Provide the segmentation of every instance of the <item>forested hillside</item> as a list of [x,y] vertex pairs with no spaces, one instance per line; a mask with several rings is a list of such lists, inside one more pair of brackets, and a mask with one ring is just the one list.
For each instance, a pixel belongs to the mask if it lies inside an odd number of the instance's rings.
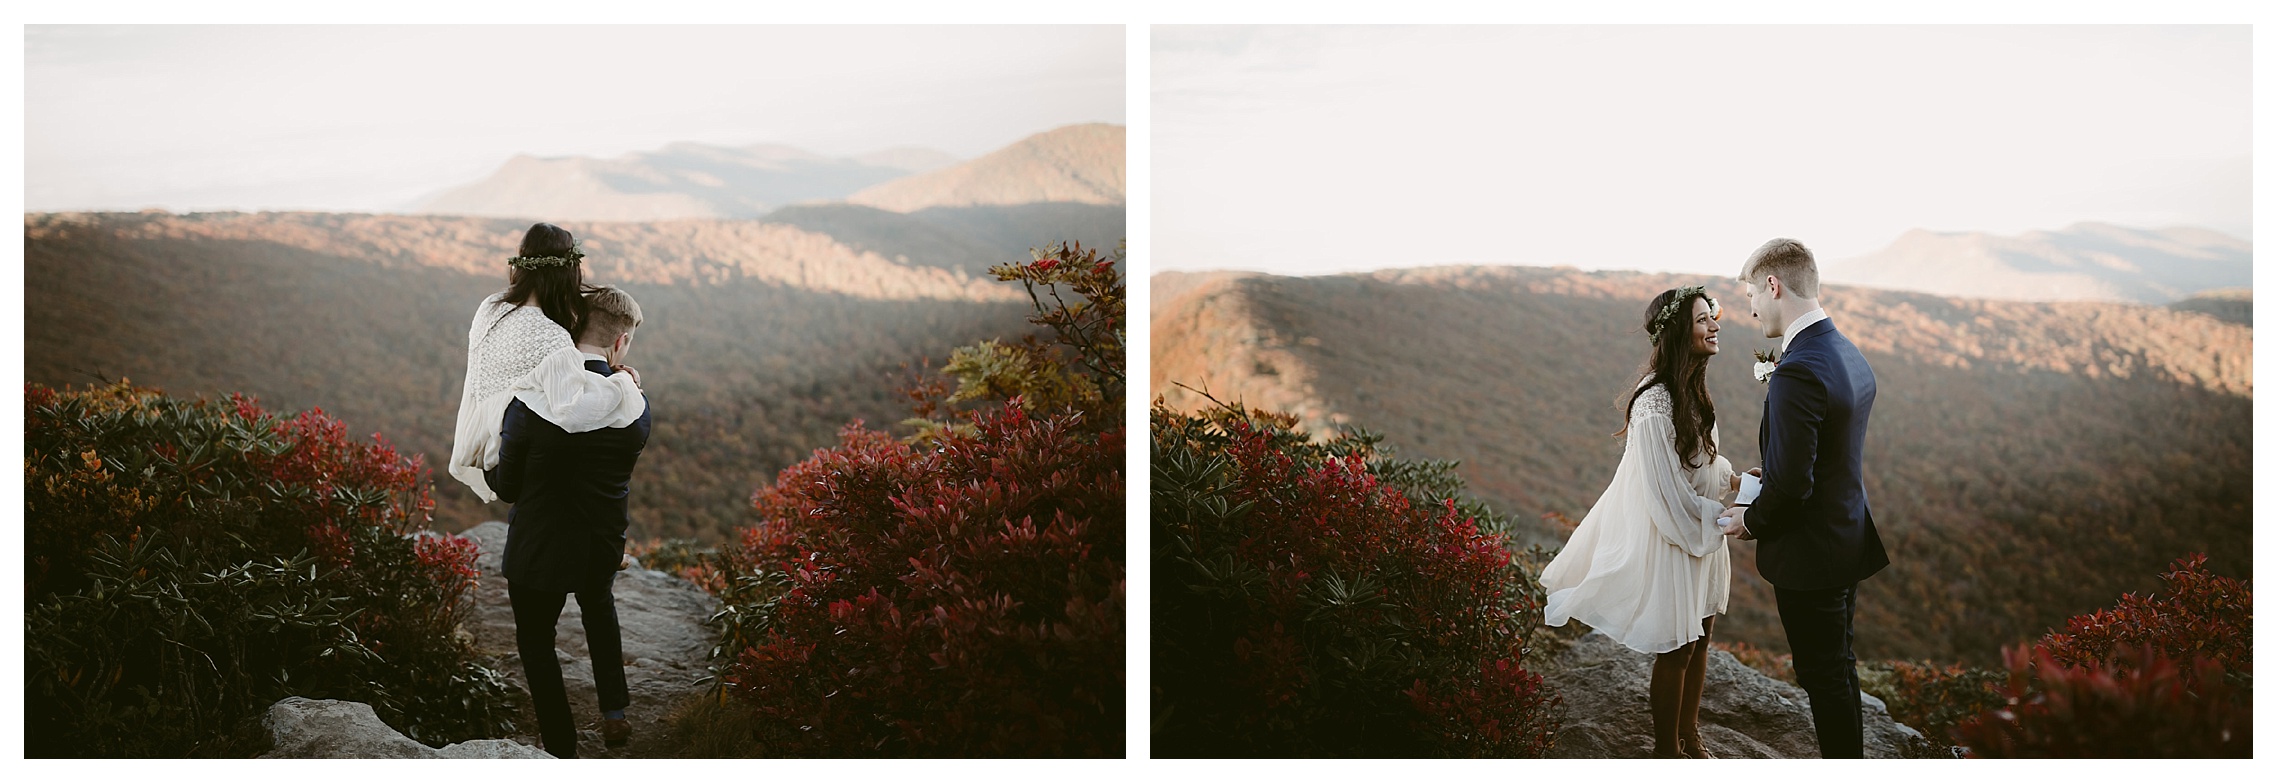
[[[474,306],[504,285],[506,266],[527,220],[292,213],[177,215],[153,214],[32,214],[26,217],[26,379],[60,388],[123,378],[176,395],[249,393],[276,410],[321,407],[361,435],[379,431],[408,454],[423,454],[435,479],[438,527],[455,530],[505,515],[503,503],[485,508],[444,472],[465,369],[465,338]],[[955,346],[1025,333],[1026,302],[1017,289],[958,270],[982,258],[1025,259],[1025,248],[958,233],[965,256],[944,264],[917,242],[893,258],[788,224],[739,221],[564,224],[583,241],[593,282],[622,284],[641,301],[647,318],[629,361],[643,372],[657,427],[634,482],[634,535],[714,538],[746,517],[751,489],[823,445],[851,418],[888,428],[907,414],[897,381]]]
[[[2223,573],[2251,573],[2251,327],[2188,310],[2120,304],[1999,302],[1831,286],[1824,299],[1831,316],[1875,365],[1880,389],[1868,451],[1869,495],[1895,564],[1861,589],[1859,652],[1873,658],[1925,657],[1994,665],[2001,644],[2027,640],[2126,591],[2153,589],[2160,567],[2188,551],[2209,551]],[[1300,416],[1310,429],[1363,427],[1387,433],[1404,458],[1457,459],[1472,490],[1522,520],[1560,513],[1578,522],[1607,484],[1620,457],[1620,398],[1646,355],[1642,312],[1651,295],[1677,285],[1704,284],[1728,305],[1723,353],[1710,367],[1725,455],[1742,467],[1755,465],[1763,388],[1748,375],[1751,350],[1776,347],[1760,337],[1729,279],[1530,268],[1436,268],[1305,278],[1220,273],[1155,276],[1153,390],[1175,408],[1193,410],[1208,403],[1173,382]],[[1752,543],[1735,547],[1734,606],[1718,635],[1784,650],[1769,588],[1754,573]],[[1525,536],[1554,546],[1566,532],[1546,518]]]

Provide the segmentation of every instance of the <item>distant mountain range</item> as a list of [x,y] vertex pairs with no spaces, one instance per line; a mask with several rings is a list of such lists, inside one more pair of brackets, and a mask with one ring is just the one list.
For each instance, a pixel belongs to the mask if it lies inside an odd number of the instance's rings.
[[1122,205],[1123,128],[1091,123],[1039,133],[977,159],[960,163],[948,153],[918,148],[900,148],[839,159],[779,145],[729,147],[684,143],[610,159],[515,157],[485,179],[453,188],[413,207],[417,213],[526,218],[556,222],[758,218],[790,205],[845,201],[898,212],[914,212],[931,207],[1065,203]]
[[2251,242],[2202,228],[2180,227],[2152,231],[2085,221],[2058,231],[2033,231],[2014,237],[1975,232],[1941,233],[1918,229],[1905,233],[1888,247],[1864,256],[1826,262],[1821,275],[1828,282],[1979,298],[2040,301],[2091,300],[2170,304],[2210,290],[2248,288],[2253,283]]
[[[1867,356],[1880,380],[1866,486],[1894,564],[1861,587],[1860,655],[1998,664],[2001,645],[2032,639],[2063,619],[2108,604],[2111,595],[2158,588],[2152,575],[2186,551],[2208,551],[2223,573],[2251,574],[2253,340],[2249,299],[2211,295],[2168,307],[2110,302],[2018,302],[1830,285],[1822,298],[1835,323]],[[1701,283],[1729,305],[1738,294],[1730,278],[1519,267],[1441,267],[1304,277],[1229,272],[1156,274],[1152,278],[1152,392],[1173,409],[1196,410],[1214,404],[1195,392],[1297,415],[1309,431],[1373,429],[1408,458],[1457,460],[1472,490],[1518,521],[1520,541],[1556,546],[1565,533],[1544,514],[1582,519],[1620,464],[1621,397],[1647,355],[1642,326],[1650,297],[1672,287]],[[1749,350],[1772,349],[1740,311],[1726,318],[1723,354],[1709,365],[1724,455],[1743,468],[1759,463],[1756,440],[1764,388],[1749,376]],[[1733,607],[1717,634],[1776,650],[1785,648],[1768,588],[1752,568],[1753,544],[1734,547]]]
[[951,207],[1024,204],[1047,202],[1119,206],[1125,202],[1125,128],[1106,124],[1084,124],[1064,127],[1028,138],[975,160],[869,187],[846,199],[850,202],[898,212],[912,212],[930,207]]
[[[1027,299],[1018,286],[989,278],[988,266],[1029,258],[1030,250],[1066,240],[1111,250],[1123,237],[1121,128],[1080,125],[1042,134],[956,168],[956,176],[894,196],[895,210],[831,200],[949,160],[939,153],[906,150],[832,160],[777,147],[731,149],[683,145],[610,161],[519,159],[490,179],[438,200],[462,210],[506,216],[295,213],[46,213],[25,215],[26,380],[53,386],[125,379],[180,395],[248,393],[283,411],[321,406],[360,434],[377,431],[434,469],[447,455],[464,368],[466,324],[476,302],[505,285],[505,261],[533,219],[559,223],[579,237],[592,281],[626,285],[648,316],[633,363],[642,368],[657,410],[655,431],[634,487],[634,535],[718,539],[747,517],[751,492],[858,418],[887,429],[909,413],[900,387],[960,345],[1027,334]],[[456,529],[502,516],[446,477],[435,483],[440,526]],[[1100,203],[1102,190],[1069,191],[1067,182],[1114,183],[1114,203]]]
[[[376,431],[435,470],[438,526],[454,530],[504,516],[504,505],[485,506],[438,469],[448,456],[464,370],[467,324],[477,302],[505,285],[504,259],[529,223],[521,219],[305,213],[133,214],[34,214],[26,217],[26,379],[54,387],[125,378],[178,395],[248,393],[281,412],[321,407],[363,437]],[[908,414],[896,384],[929,359],[937,366],[954,346],[1027,333],[1026,303],[1017,286],[881,256],[794,226],[747,221],[568,222],[588,251],[591,279],[624,286],[640,300],[647,318],[630,362],[643,370],[657,425],[633,489],[634,535],[717,539],[746,517],[751,492],[783,467],[835,441],[835,432],[852,418],[889,428]]]

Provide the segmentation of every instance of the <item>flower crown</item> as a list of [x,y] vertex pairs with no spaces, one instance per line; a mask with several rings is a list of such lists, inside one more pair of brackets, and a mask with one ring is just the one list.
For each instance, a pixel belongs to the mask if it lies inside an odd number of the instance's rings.
[[1693,295],[1699,295],[1708,302],[1711,317],[1720,320],[1721,311],[1720,304],[1712,297],[1706,295],[1704,286],[1695,285],[1678,289],[1671,301],[1660,310],[1649,323],[1647,328],[1648,340],[1657,345],[1660,335],[1672,325],[1677,317],[1679,308],[1687,303]]
[[569,265],[580,261],[584,256],[574,245],[559,256],[518,256],[510,258],[507,262],[510,266],[523,269],[538,269]]

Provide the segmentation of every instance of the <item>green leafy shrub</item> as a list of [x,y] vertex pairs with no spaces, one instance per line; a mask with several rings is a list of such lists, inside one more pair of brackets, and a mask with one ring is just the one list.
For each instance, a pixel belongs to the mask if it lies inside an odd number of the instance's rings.
[[2007,678],[2003,673],[1959,665],[1940,666],[1928,661],[1872,661],[1858,663],[1860,689],[1883,700],[1894,720],[1916,729],[1941,746],[1960,722],[1987,710],[2003,706],[2006,698],[2000,688]]
[[1522,664],[1541,603],[1532,579],[1503,542],[1507,522],[1456,496],[1463,487],[1448,462],[1399,462],[1378,451],[1381,437],[1363,433],[1315,442],[1294,429],[1294,417],[1225,404],[1201,415],[1180,414],[1157,403],[1152,410],[1153,474],[1150,481],[1154,579],[1152,632],[1153,752],[1165,756],[1542,756],[1556,735],[1556,700]]
[[718,548],[693,539],[681,538],[652,538],[645,541],[634,541],[628,548],[628,553],[639,561],[642,567],[671,573],[702,584],[708,573],[705,569],[706,558],[717,555]]
[[709,746],[787,756],[1118,756],[1122,754],[1125,589],[1122,391],[1122,284],[1114,259],[1072,247],[1057,247],[1028,263],[994,268],[999,279],[1023,281],[1055,341],[992,342],[957,355],[944,370],[959,386],[951,395],[943,382],[917,391],[916,434],[902,440],[852,422],[838,443],[783,471],[753,497],[760,519],[696,575],[722,599],[721,681],[754,736],[708,739]]
[[458,623],[475,576],[472,541],[424,532],[432,502],[418,460],[401,458],[384,440],[359,443],[319,410],[284,420],[248,400],[179,400],[123,383],[85,391],[26,388],[26,751],[33,756],[181,756],[242,754],[248,727],[270,704],[288,695],[363,701],[404,733],[431,745],[510,732],[510,688],[501,676],[477,663]]

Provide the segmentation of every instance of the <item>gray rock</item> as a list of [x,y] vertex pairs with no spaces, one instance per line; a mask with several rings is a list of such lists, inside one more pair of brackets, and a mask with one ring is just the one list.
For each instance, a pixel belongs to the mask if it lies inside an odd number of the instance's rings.
[[[1562,698],[1567,715],[1552,756],[1566,758],[1649,758],[1653,742],[1648,696],[1652,656],[1634,651],[1602,634],[1591,632],[1550,656],[1540,671],[1546,684]],[[1712,651],[1700,708],[1700,734],[1711,753],[1724,758],[1818,758],[1818,751],[1807,696],[1800,688],[1757,672],[1724,651]],[[1898,758],[1919,732],[1894,722],[1880,700],[1868,694],[1863,696],[1867,758]]]
[[498,739],[480,739],[448,745],[434,753],[438,758],[471,759],[549,759],[556,758],[541,749],[510,740]]
[[[626,712],[635,729],[632,741],[626,748],[607,749],[598,741],[599,706],[580,610],[574,598],[568,601],[556,626],[555,656],[561,662],[572,711],[581,729],[580,755],[645,758],[669,755],[668,718],[682,703],[705,692],[698,680],[708,674],[707,659],[717,636],[702,623],[717,609],[717,599],[696,586],[669,573],[636,567],[618,573],[613,590],[623,643],[622,651],[631,703]],[[494,659],[494,666],[526,690],[527,684],[515,642],[514,620],[499,562],[509,528],[505,522],[488,521],[461,533],[477,542],[479,578],[469,623],[478,650]],[[526,707],[519,722],[534,745],[537,725],[534,712]]]
[[263,721],[272,737],[273,749],[262,757],[266,758],[552,758],[541,750],[507,740],[490,739],[459,743],[436,750],[407,737],[381,721],[369,705],[357,702],[289,697],[273,704]]

